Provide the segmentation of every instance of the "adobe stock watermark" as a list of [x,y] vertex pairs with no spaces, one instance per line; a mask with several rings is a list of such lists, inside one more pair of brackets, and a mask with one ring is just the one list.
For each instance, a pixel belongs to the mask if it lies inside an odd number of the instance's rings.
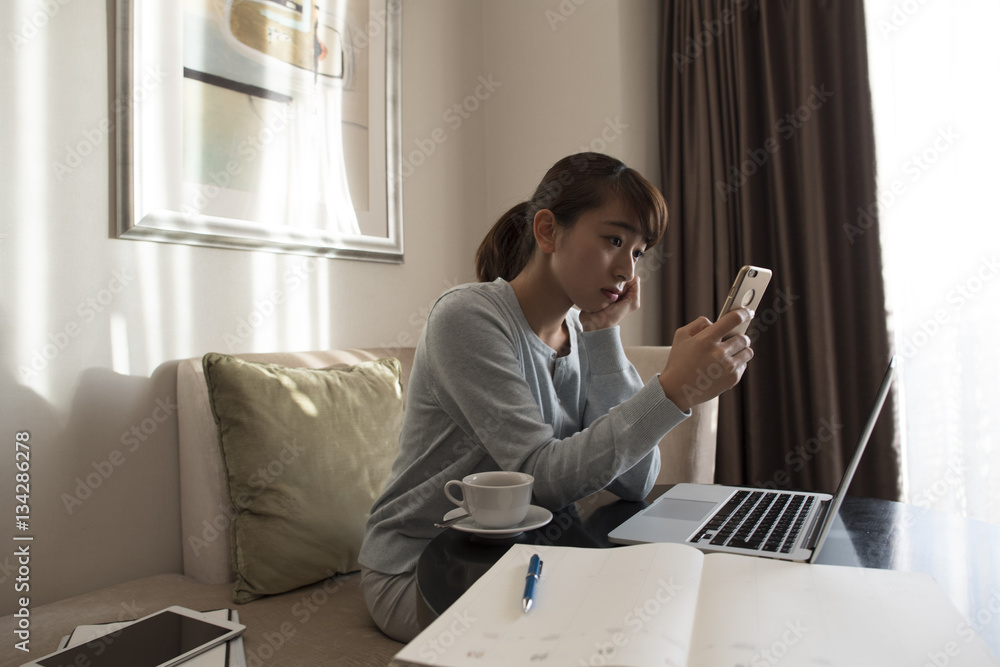
[[292,105],[287,104],[282,106],[264,122],[263,127],[255,134],[247,135],[235,148],[233,159],[228,160],[223,168],[216,171],[210,170],[208,175],[210,183],[201,184],[190,201],[181,205],[182,213],[189,219],[198,215],[230,185],[235,177],[240,175],[265,152],[266,148],[278,138],[286,134],[289,127],[299,114]]
[[282,274],[282,283],[287,287],[283,290],[275,290],[255,300],[251,310],[245,315],[238,318],[234,329],[223,334],[223,338],[230,353],[236,352],[240,346],[252,338],[257,330],[276,315],[280,307],[288,300],[289,296],[306,284],[310,276],[318,269],[319,260],[315,258],[309,258],[300,261]]
[[223,337],[230,353],[236,352],[239,347],[253,336],[256,330],[275,315],[279,306],[285,303],[286,295],[283,291],[275,290],[269,294],[256,300],[250,312],[245,316],[238,318],[235,329],[231,332],[226,332]]
[[665,243],[661,240],[660,244],[644,254],[636,265],[635,274],[639,277],[640,283],[649,279],[666,265],[668,259],[674,257],[674,253],[665,251]]
[[0,563],[0,584],[3,584],[16,575],[18,571],[18,564],[11,562],[10,555],[6,555],[2,563]]
[[778,288],[772,303],[769,307],[757,310],[748,332],[748,336],[752,344],[778,322],[780,316],[789,312],[795,302],[802,297],[782,288]]
[[617,114],[613,120],[606,117],[604,121],[604,126],[598,135],[586,143],[580,145],[579,149],[580,153],[587,152],[606,153],[609,145],[613,143],[622,136],[624,132],[630,126],[621,121]]
[[913,154],[903,162],[901,169],[903,176],[894,178],[887,187],[880,188],[876,199],[865,208],[858,206],[856,223],[844,223],[842,227],[851,244],[875,224],[877,213],[886,211],[913,188],[942,156],[948,152],[961,137],[952,126],[940,128],[929,146]]
[[772,667],[777,664],[788,655],[792,648],[798,644],[809,629],[803,625],[801,620],[794,621],[787,621],[785,625],[785,631],[769,645],[760,649],[749,660],[749,667]]
[[949,459],[947,467],[943,474],[929,486],[913,496],[912,504],[918,507],[929,509],[933,508],[938,502],[948,494],[949,490],[962,488],[965,477],[965,469],[963,460],[959,455],[958,460]]
[[[946,667],[961,654],[963,649],[974,641],[978,635],[984,634],[993,625],[1000,613],[1000,591],[992,588],[989,600],[972,616],[964,619],[954,628],[954,634],[957,639],[948,641],[938,650],[931,651],[926,654],[927,658],[920,667]],[[961,645],[958,640],[963,641]]]
[[288,467],[294,465],[307,448],[294,439],[290,441],[284,441],[279,451],[268,463],[260,466],[246,478],[245,483],[249,490],[240,493],[226,506],[220,505],[220,513],[209,519],[202,519],[201,535],[188,535],[187,540],[195,557],[226,533],[237,516],[241,507],[247,507],[262,493],[283,476]]
[[[120,610],[117,615],[117,622],[111,625],[111,631],[90,641],[87,645],[97,645],[96,655],[101,655],[107,646],[111,645],[122,634],[123,626],[149,614],[147,609],[138,605],[134,598],[131,602],[123,601],[119,603]],[[30,652],[29,644],[30,640],[25,635],[30,634],[27,629],[14,630],[14,635],[23,640],[14,645],[20,650]],[[73,664],[90,665],[89,661],[75,660]]]
[[897,352],[902,359],[909,359],[914,357],[937,336],[937,334],[950,324],[953,316],[979,295],[1000,272],[1000,264],[995,253],[991,257],[982,257],[979,264],[969,276],[950,289],[945,296],[945,301],[951,308],[937,308],[929,318],[923,319],[898,341]]
[[84,131],[81,138],[75,142],[64,145],[63,154],[63,161],[53,161],[53,171],[59,182],[68,175],[74,172],[107,141],[117,125],[132,108],[142,103],[148,95],[160,86],[167,75],[165,71],[148,66],[136,77],[138,81],[127,97],[119,96],[114,102],[111,116],[104,118],[95,126]]
[[[465,122],[504,84],[500,81],[494,80],[494,74],[478,76],[478,84],[472,93],[445,109],[441,118],[449,127],[452,132],[458,131]],[[434,154],[439,146],[448,140],[449,135],[443,127],[439,126],[431,131],[428,136],[414,140],[415,148],[402,157],[401,177],[404,179],[410,176]]]
[[810,87],[810,95],[804,103],[775,122],[772,129],[772,135],[767,138],[761,147],[746,150],[747,157],[737,165],[731,165],[726,180],[717,181],[715,185],[716,191],[724,202],[728,201],[729,195],[736,193],[751,178],[760,170],[781,147],[781,143],[775,136],[780,137],[781,141],[788,141],[825,105],[835,93],[827,89],[825,84],[821,84],[818,89],[815,85]]
[[261,667],[270,661],[296,633],[296,627],[288,620],[282,622],[274,629],[262,632],[261,636],[262,640],[250,646],[245,647],[246,663],[247,667]]
[[587,0],[560,0],[556,8],[558,11],[547,9],[544,15],[552,32],[554,32],[576,12],[578,8],[587,2]]
[[348,48],[355,54],[368,48],[374,40],[387,30],[390,17],[399,15],[402,10],[402,2],[386,2],[386,9],[373,10],[369,11],[369,21],[360,29],[356,26],[351,26],[348,32],[351,38]]
[[433,663],[446,653],[455,643],[461,637],[470,630],[477,621],[466,609],[459,611],[451,608],[444,613],[452,621],[437,636],[425,638],[418,649],[418,653],[421,658]]
[[649,598],[626,613],[622,621],[623,627],[614,631],[608,641],[596,642],[594,651],[588,659],[582,659],[577,662],[582,667],[602,667],[615,664],[615,660],[620,650],[630,642],[631,638],[639,633],[662,612],[665,607],[681,592],[682,587],[671,578],[665,580],[661,578],[658,582],[658,587]]
[[902,29],[930,0],[901,0],[893,4],[887,16],[882,17],[876,20],[875,24],[884,41],[888,40],[890,36]]
[[[290,608],[290,612],[300,627],[306,624],[332,599],[339,595],[345,585],[344,577],[328,569],[325,579],[319,584],[302,589],[303,593]],[[251,647],[247,647],[247,667],[260,667],[267,664],[297,632],[295,624],[287,618],[262,635],[263,640]]]
[[551,546],[558,543],[560,539],[570,531],[585,531],[579,512],[580,508],[603,502],[596,494],[613,482],[616,478],[610,469],[604,469],[594,472],[592,476],[583,480],[577,489],[574,496],[561,499],[557,504],[565,505],[564,509],[554,513],[552,521],[542,528],[538,528],[538,544],[542,545]]
[[[792,306],[800,297],[780,287],[776,292],[774,300],[770,306],[756,311],[747,334],[751,341],[751,345],[764,333],[771,327],[778,322],[780,316],[789,312]],[[700,402],[700,397],[718,380],[731,371],[727,361],[723,360],[712,364],[704,369],[699,369],[694,383],[685,384],[682,389],[686,400],[692,403]]]
[[327,570],[327,578],[323,580],[322,586],[312,589],[300,596],[299,600],[291,607],[291,612],[301,625],[308,623],[314,614],[320,611],[322,607],[328,603],[330,599],[341,591],[345,585],[344,578],[331,570]]
[[481,443],[487,442],[503,429],[504,421],[502,415],[487,407],[487,412],[473,425],[474,435],[467,434],[460,440],[452,444],[450,455],[441,462],[436,470],[424,470],[424,481],[419,483],[408,495],[407,514],[418,514],[426,505],[435,506],[445,505],[450,509],[454,507],[443,494],[444,486],[453,477],[448,471],[458,462],[481,450]]
[[76,485],[72,493],[62,493],[61,498],[68,514],[72,515],[76,509],[80,507],[120,468],[126,463],[128,455],[134,454],[159,428],[163,424],[175,416],[178,406],[170,395],[155,399],[155,406],[148,416],[121,434],[120,441],[124,450],[115,449],[111,451],[106,458],[91,462],[92,471],[83,476],[75,477]]
[[75,339],[84,331],[84,327],[97,319],[98,315],[103,314],[132,283],[136,277],[127,268],[114,272],[103,288],[79,303],[75,310],[77,317],[67,320],[60,328],[49,334],[45,343],[31,351],[28,361],[18,366],[18,374],[22,383],[37,377],[65,350],[72,345]]
[[591,153],[603,153],[609,144],[617,140],[629,126],[622,122],[617,115],[613,121],[609,118],[605,119],[604,128],[599,134],[588,142],[581,145],[578,153],[573,155],[569,160],[571,167],[563,169],[552,179],[545,184],[545,189],[538,193],[536,197],[532,202],[539,210],[547,208],[561,195],[565,188],[575,183],[578,174],[585,174],[591,162],[600,157],[594,157]]
[[[786,465],[794,472],[799,472],[822,450],[835,441],[837,434],[844,430],[844,425],[826,417],[820,419],[820,425],[814,436],[810,437],[785,454],[784,459]],[[790,484],[791,478],[786,470],[778,470],[768,482],[757,482],[754,486],[771,489],[784,488]]]
[[745,10],[751,4],[751,0],[737,0],[735,3],[736,11],[727,5],[719,18],[707,19],[702,20],[701,25],[702,29],[695,35],[687,39],[683,51],[675,51],[672,55],[672,60],[676,69],[683,75],[686,67],[702,56],[707,48],[722,34],[726,27],[732,24],[735,20],[738,12]]
[[[422,331],[429,317],[431,310],[441,295],[437,295],[427,303],[419,306],[406,318],[410,328],[400,330],[392,341],[382,343],[379,347],[389,356],[396,356],[404,348],[415,347]],[[463,283],[456,277],[445,279],[443,284],[445,292]]]
[[7,37],[15,53],[20,53],[28,44],[32,40],[46,28],[51,20],[59,13],[62,7],[67,5],[73,0],[41,0],[36,3],[37,8],[22,20],[16,32],[9,31]]

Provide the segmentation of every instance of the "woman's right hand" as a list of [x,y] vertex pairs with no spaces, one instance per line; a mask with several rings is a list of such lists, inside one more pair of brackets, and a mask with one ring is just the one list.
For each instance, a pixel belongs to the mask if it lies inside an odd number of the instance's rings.
[[670,354],[659,379],[666,396],[683,411],[688,411],[692,406],[709,400],[736,385],[740,380],[753,354],[748,335],[737,335],[722,339],[742,323],[750,320],[753,316],[752,311],[742,308],[729,312],[714,323],[704,316],[676,330]]

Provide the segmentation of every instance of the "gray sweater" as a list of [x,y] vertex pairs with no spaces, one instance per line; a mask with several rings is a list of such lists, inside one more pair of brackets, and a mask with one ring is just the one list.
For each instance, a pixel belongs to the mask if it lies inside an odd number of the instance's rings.
[[421,551],[441,530],[432,525],[455,507],[443,494],[444,483],[476,472],[501,469],[527,472],[535,477],[533,502],[555,511],[604,487],[626,500],[642,500],[652,488],[660,466],[658,442],[668,431],[688,416],[667,399],[656,377],[645,386],[624,353],[617,327],[584,333],[575,310],[568,315],[571,350],[561,358],[531,330],[510,284],[500,279],[494,282],[464,285],[445,292],[433,306],[417,348],[409,385],[398,454],[385,490],[373,507],[359,559],[363,566],[390,575],[414,570]]

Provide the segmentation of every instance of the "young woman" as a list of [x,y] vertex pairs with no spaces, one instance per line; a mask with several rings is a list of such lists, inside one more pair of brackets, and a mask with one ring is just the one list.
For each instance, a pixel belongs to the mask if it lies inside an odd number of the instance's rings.
[[652,488],[660,466],[658,443],[664,434],[690,414],[691,405],[708,400],[737,383],[752,355],[747,336],[722,337],[751,316],[747,310],[733,311],[714,324],[702,317],[676,331],[669,361],[659,376],[644,386],[623,351],[618,324],[640,306],[640,286],[635,271],[639,258],[659,241],[666,227],[667,210],[661,194],[637,172],[605,154],[583,153],[563,158],[548,171],[530,200],[512,208],[493,226],[476,254],[478,283],[456,287],[440,297],[432,309],[418,345],[410,378],[399,453],[385,490],[373,507],[361,553],[362,587],[371,615],[386,634],[403,642],[417,635],[415,569],[420,552],[441,531],[432,525],[454,506],[442,493],[446,481],[486,470],[519,470],[535,476],[533,502],[555,511],[604,487],[629,501],[643,499]]

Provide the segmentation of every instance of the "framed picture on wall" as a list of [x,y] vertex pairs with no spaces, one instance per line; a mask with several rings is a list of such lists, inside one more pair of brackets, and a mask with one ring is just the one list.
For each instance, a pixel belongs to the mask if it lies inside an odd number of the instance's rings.
[[395,262],[403,261],[400,142],[400,0],[189,0],[117,0],[117,91],[113,112],[117,122],[118,212],[117,235],[121,238]]

